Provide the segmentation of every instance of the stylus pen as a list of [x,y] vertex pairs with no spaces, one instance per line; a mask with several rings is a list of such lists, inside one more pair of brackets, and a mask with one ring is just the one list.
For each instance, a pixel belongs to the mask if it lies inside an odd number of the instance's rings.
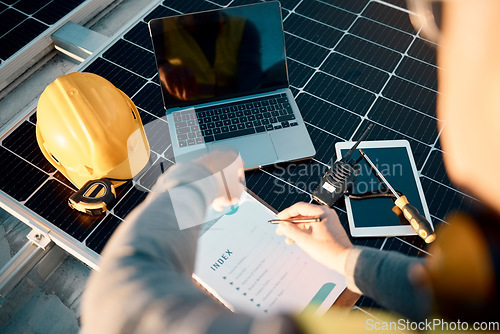
[[277,224],[280,222],[288,222],[296,224],[303,223],[312,223],[321,222],[321,218],[298,218],[294,219],[293,218],[289,219],[274,219],[267,221],[272,224]]

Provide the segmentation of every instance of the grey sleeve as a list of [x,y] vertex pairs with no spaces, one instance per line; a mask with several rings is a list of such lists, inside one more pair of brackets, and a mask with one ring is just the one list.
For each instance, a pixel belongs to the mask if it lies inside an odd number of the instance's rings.
[[[432,300],[429,292],[423,288],[415,285],[411,281],[409,275],[409,269],[412,264],[422,261],[421,259],[414,257],[410,257],[397,252],[389,251],[383,251],[366,247],[356,247],[354,252],[350,252],[357,256],[348,256],[346,266],[347,275],[352,274],[353,282],[355,286],[353,290],[359,289],[365,295],[371,298],[383,307],[401,314],[413,320],[419,321],[424,319],[430,314]],[[347,262],[353,265],[353,269],[349,270]],[[353,263],[354,257],[358,258]]]
[[[141,205],[135,208],[115,232],[103,251],[99,270],[91,275],[82,302],[82,327],[84,333],[226,333],[249,333],[253,328],[264,324],[244,315],[237,315],[232,313],[193,284],[191,276],[193,269],[199,230],[197,226],[180,230],[176,218],[176,213],[182,212],[185,217],[201,224],[208,206],[217,192],[217,184],[209,178],[202,184],[189,184],[189,180],[199,180],[211,174],[198,164],[188,164],[175,167],[166,173]],[[268,320],[272,327],[277,325],[275,333],[285,332],[291,321],[287,318],[276,317]],[[168,189],[176,186],[176,206],[174,210]]]

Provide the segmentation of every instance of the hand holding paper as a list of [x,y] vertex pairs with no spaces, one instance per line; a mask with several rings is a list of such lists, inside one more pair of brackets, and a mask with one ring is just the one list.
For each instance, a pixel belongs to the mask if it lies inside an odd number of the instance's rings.
[[287,237],[286,241],[288,244],[295,243],[313,258],[324,265],[342,274],[345,274],[344,267],[347,255],[349,251],[353,246],[340,222],[336,212],[332,209],[317,205],[301,202],[299,202],[277,214],[279,219],[286,219],[299,216],[321,217],[323,222],[311,224],[307,223],[301,224],[295,224],[287,222],[280,222],[276,229],[276,233]]

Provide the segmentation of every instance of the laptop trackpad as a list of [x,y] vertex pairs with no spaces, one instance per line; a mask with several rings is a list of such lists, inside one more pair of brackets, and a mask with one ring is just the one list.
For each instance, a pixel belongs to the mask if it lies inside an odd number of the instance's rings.
[[210,150],[216,150],[218,145],[225,146],[231,146],[238,149],[245,165],[245,169],[253,168],[258,166],[272,164],[277,161],[277,156],[269,134],[265,133],[250,136],[246,136],[238,138],[224,140],[219,143],[214,143],[210,144]]

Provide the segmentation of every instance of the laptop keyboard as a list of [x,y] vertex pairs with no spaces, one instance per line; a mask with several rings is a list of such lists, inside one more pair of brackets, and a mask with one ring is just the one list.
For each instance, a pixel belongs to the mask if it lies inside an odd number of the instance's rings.
[[180,147],[184,147],[199,144],[257,133],[266,132],[298,125],[291,107],[285,93],[273,96],[269,96],[232,103],[215,106],[180,111],[173,114],[174,122],[177,136]]

